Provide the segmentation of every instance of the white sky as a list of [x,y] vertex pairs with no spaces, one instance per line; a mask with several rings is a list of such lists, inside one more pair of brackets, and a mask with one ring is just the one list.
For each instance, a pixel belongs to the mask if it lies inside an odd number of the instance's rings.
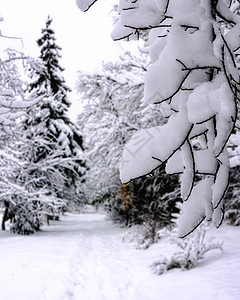
[[[68,85],[72,88],[74,88],[77,70],[87,70],[91,71],[100,66],[102,61],[114,60],[118,57],[119,49],[118,43],[112,41],[110,35],[113,28],[111,17],[109,15],[112,5],[117,0],[99,0],[88,12],[84,13],[79,10],[74,0],[43,0],[39,1],[33,0],[0,0],[0,13],[4,20],[0,24],[0,28],[2,35],[18,37],[22,37],[22,41],[5,38],[1,38],[0,43],[0,51],[8,47],[17,48],[35,57],[39,56],[40,50],[37,46],[36,40],[41,36],[41,29],[45,27],[45,22],[49,14],[53,19],[52,28],[54,29],[56,38],[56,43],[63,48],[60,63],[66,70],[64,75]],[[75,116],[77,104],[73,103],[73,109]]]

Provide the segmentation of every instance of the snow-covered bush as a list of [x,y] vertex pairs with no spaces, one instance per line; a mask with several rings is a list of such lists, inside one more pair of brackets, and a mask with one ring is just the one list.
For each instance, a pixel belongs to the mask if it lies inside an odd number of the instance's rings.
[[178,181],[178,176],[171,178],[166,174],[162,168],[161,168],[154,171],[153,175],[150,177],[145,177],[137,179],[126,185],[121,185],[114,195],[112,195],[109,199],[105,201],[105,207],[110,214],[113,220],[124,224],[130,226],[137,224],[142,226],[142,240],[149,240],[149,245],[156,241],[155,237],[159,229],[165,226],[171,226],[174,218],[172,215],[179,211],[176,207],[176,202],[180,200],[180,193]]
[[10,230],[14,233],[25,235],[33,234],[34,232],[39,230],[42,223],[40,207],[36,207],[40,204],[38,203],[33,203],[32,200],[29,204],[27,200],[28,199],[19,198],[21,199],[14,199],[17,203],[17,205],[11,205],[10,208],[11,212],[14,216],[13,221],[12,219],[12,224],[10,224]]
[[[126,145],[123,152],[120,170],[121,181],[125,183],[144,175],[149,174],[160,165],[166,162],[166,171],[170,174],[177,173],[181,174],[181,194],[183,201],[183,206],[179,224],[179,234],[182,238],[192,232],[204,219],[213,221],[216,227],[220,226],[223,218],[223,198],[227,190],[229,175],[229,164],[226,144],[235,125],[237,113],[237,100],[239,96],[239,76],[236,57],[240,48],[239,30],[240,26],[240,18],[232,9],[232,1],[216,0],[161,0],[138,0],[134,1],[120,0],[118,9],[120,17],[115,26],[112,36],[114,40],[136,38],[141,30],[149,29],[149,52],[152,63],[148,68],[145,78],[144,100],[148,103],[154,103],[160,105],[167,120],[166,124],[138,131]],[[81,10],[86,10],[96,1],[86,0],[76,0]],[[196,178],[201,179],[196,182]]]
[[162,255],[160,257],[158,260],[154,261],[150,267],[153,273],[160,275],[171,269],[178,268],[182,270],[189,270],[196,267],[204,258],[206,253],[212,250],[218,250],[222,251],[222,243],[214,240],[214,238],[208,240],[206,236],[207,226],[200,226],[193,234],[189,236],[184,239],[180,239],[177,235],[176,229],[175,231],[169,233],[171,242],[177,245],[177,251],[169,258]]

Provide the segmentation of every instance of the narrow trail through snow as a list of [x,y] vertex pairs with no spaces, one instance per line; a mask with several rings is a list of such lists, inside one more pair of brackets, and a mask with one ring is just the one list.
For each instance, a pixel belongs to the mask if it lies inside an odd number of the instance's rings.
[[133,297],[134,290],[132,289],[134,285],[133,281],[134,277],[131,271],[131,266],[129,261],[129,257],[125,256],[129,253],[124,251],[123,242],[121,236],[121,231],[117,230],[110,222],[104,220],[103,217],[98,215],[96,217],[101,219],[90,220],[82,222],[80,226],[83,227],[79,231],[79,247],[72,264],[73,286],[71,299],[79,299],[79,295],[83,295],[81,299],[96,300],[130,299],[130,297]]
[[[74,245],[70,246],[75,250],[71,253],[67,282],[68,280],[67,288],[61,296],[61,299],[78,300],[118,300],[139,299],[140,295],[136,286],[138,283],[138,266],[131,263],[131,255],[138,251],[133,248],[131,252],[129,244],[124,242],[124,238],[125,230],[114,225],[111,221],[107,220],[105,214],[86,214],[84,215],[74,215],[59,224],[55,223],[55,231],[64,236],[66,240],[74,240]],[[42,300],[54,299],[54,292],[52,284],[46,287]],[[53,232],[53,227],[46,228],[49,232]]]

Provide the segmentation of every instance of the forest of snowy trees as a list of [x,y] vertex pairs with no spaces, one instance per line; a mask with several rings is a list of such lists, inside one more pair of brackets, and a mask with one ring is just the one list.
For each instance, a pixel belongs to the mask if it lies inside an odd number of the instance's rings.
[[[138,52],[123,51],[117,62],[104,62],[101,69],[91,74],[79,70],[76,88],[82,109],[74,123],[68,113],[71,103],[68,96],[71,91],[65,81],[60,63],[61,49],[57,44],[50,15],[37,42],[40,54],[38,58],[29,57],[13,49],[7,49],[0,62],[1,106],[1,151],[0,200],[3,213],[2,229],[10,228],[13,233],[29,234],[39,230],[46,217],[57,218],[66,211],[74,211],[86,204],[104,208],[113,220],[129,226],[136,224],[143,224],[145,237],[151,243],[155,241],[159,230],[174,227],[177,221],[179,237],[185,237],[201,224],[203,220],[212,221],[217,228],[223,221],[225,207],[228,223],[240,225],[239,174],[239,134],[238,130],[239,72],[240,27],[239,1],[191,0],[187,1],[161,0],[141,0],[133,1],[121,0],[118,5],[112,37],[115,40],[141,40]],[[77,0],[77,6],[85,12],[97,1],[87,0]]]
[[[240,90],[240,0],[106,0],[111,10],[108,15],[112,24],[111,40],[120,45],[116,61],[110,58],[93,70],[81,68],[81,63],[72,58],[79,69],[75,74],[74,87],[68,85],[61,62],[64,51],[59,44],[54,31],[55,21],[49,14],[42,22],[37,40],[32,42],[37,46],[38,55],[30,55],[13,47],[7,47],[0,55],[0,216],[3,257],[2,269],[12,278],[18,268],[12,267],[14,255],[23,275],[27,264],[21,257],[25,257],[36,270],[42,270],[42,274],[36,276],[37,286],[40,278],[44,284],[42,299],[80,299],[85,291],[87,299],[100,299],[88,296],[94,291],[103,295],[102,299],[115,299],[107,297],[112,283],[120,299],[153,299],[139,296],[139,275],[144,269],[149,275],[143,284],[149,296],[149,287],[157,282],[152,274],[161,275],[172,269],[190,270],[201,264],[200,275],[192,278],[200,278],[204,269],[203,259],[208,252],[216,250],[218,256],[226,249],[223,259],[207,264],[211,271],[206,279],[220,274],[216,266],[228,265],[228,272],[239,272],[238,262],[233,266],[237,259],[239,250],[238,239],[229,242],[239,229],[240,223],[240,131],[239,112]],[[100,0],[76,0],[75,8],[80,17],[98,5],[102,8]],[[44,273],[50,269],[60,274],[49,279]],[[73,102],[79,108],[74,119],[70,112]],[[8,246],[11,239],[23,254],[19,256],[13,246]],[[234,294],[239,292],[234,286],[238,276],[233,280]],[[0,39],[13,39],[0,33]],[[36,258],[29,257],[36,250]],[[214,280],[220,285],[227,289],[220,281]],[[208,233],[214,233],[214,237],[209,238]],[[217,238],[224,238],[226,245]],[[4,258],[9,256],[10,265]],[[81,44],[88,49],[88,43]],[[80,33],[76,40],[83,38]]]
[[[34,47],[28,52],[24,45],[24,38],[0,30],[0,42],[7,46],[0,54],[0,236],[1,270],[0,279],[1,299],[42,299],[127,300],[240,299],[239,275],[240,271],[239,253],[240,249],[240,104],[240,0],[75,0],[73,11],[65,9],[70,4],[55,0],[49,2],[45,0],[30,9],[32,1],[12,1],[33,17],[40,16],[40,6],[46,12],[35,38],[27,37],[38,50],[34,55]],[[97,29],[105,26],[104,17],[97,19],[97,13],[101,15],[106,6],[112,32],[108,35],[113,46],[118,44],[115,58],[110,57],[105,41]],[[78,26],[70,18],[78,17],[86,21],[89,15],[94,24]],[[95,66],[95,59],[101,50],[105,51],[105,59]],[[12,39],[20,41],[22,47],[11,47]],[[39,23],[25,15],[30,26]],[[0,13],[0,25],[5,22]],[[69,49],[65,53],[65,47],[69,42]],[[69,64],[64,60],[68,53]],[[92,25],[94,33],[89,32]]]

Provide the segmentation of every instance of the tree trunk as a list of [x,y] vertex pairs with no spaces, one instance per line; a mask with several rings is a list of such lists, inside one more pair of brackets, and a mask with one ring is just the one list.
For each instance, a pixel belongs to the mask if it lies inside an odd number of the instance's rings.
[[8,219],[8,207],[6,207],[4,213],[2,220],[2,222],[1,227],[4,232],[6,230],[5,225],[5,223]]

